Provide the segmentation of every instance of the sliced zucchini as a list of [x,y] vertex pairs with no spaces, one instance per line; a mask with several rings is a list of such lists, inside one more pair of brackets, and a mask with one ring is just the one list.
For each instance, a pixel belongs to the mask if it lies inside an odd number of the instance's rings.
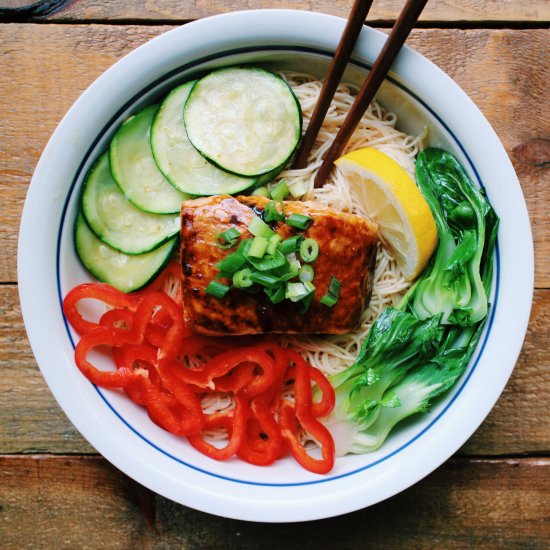
[[98,280],[109,284],[124,292],[129,292],[140,289],[151,281],[165,266],[170,259],[177,246],[178,237],[174,237],[162,246],[150,252],[138,255],[127,255],[110,247],[97,238],[86,222],[83,215],[79,212],[75,222],[75,244],[77,253],[86,269]]
[[230,174],[214,166],[198,153],[189,141],[183,121],[183,108],[195,81],[191,81],[176,88],[166,97],[156,115],[151,129],[151,144],[155,161],[160,170],[173,186],[181,191],[195,195],[233,194],[253,186],[257,181],[253,178],[244,178]]
[[286,82],[276,75],[262,69],[233,67],[214,71],[196,82],[184,107],[184,121],[189,139],[195,148],[207,159],[224,170],[244,177],[254,177],[271,172],[285,165],[293,154],[301,135],[302,118],[299,102]]
[[126,199],[123,193],[112,177],[109,164],[109,153],[103,153],[87,175],[82,194],[82,208],[84,216],[91,229],[100,240],[119,251],[129,255],[142,254],[158,247],[179,233],[180,223],[179,213],[166,215],[143,212]]
[[169,183],[157,166],[153,157],[150,139],[151,125],[158,108],[155,104],[145,108],[125,121],[119,128],[111,141],[110,148],[110,162],[112,175],[128,200],[140,209],[148,212],[164,214],[179,212],[182,202],[191,196],[182,193]]

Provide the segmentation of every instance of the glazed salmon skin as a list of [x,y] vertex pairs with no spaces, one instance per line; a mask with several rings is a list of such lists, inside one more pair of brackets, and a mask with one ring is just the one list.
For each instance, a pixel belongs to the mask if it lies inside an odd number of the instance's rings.
[[[226,336],[268,333],[341,334],[357,329],[363,311],[370,300],[378,234],[377,225],[359,216],[319,205],[313,202],[285,201],[287,216],[294,213],[310,216],[314,222],[305,232],[289,226],[283,222],[271,223],[272,228],[284,239],[299,234],[316,240],[320,246],[317,259],[311,264],[315,272],[314,282],[316,289],[313,302],[305,314],[300,313],[298,305],[287,299],[274,305],[262,291],[253,294],[241,289],[232,288],[222,299],[206,294],[205,289],[218,273],[215,264],[236,248],[225,250],[216,245],[217,235],[233,226],[241,233],[240,240],[254,236],[247,230],[252,217],[261,214],[269,199],[258,196],[242,196],[216,195],[183,202],[181,213],[181,249],[183,306],[186,325],[196,334]],[[341,282],[340,298],[332,308],[320,303],[320,298],[327,293],[332,275]]]

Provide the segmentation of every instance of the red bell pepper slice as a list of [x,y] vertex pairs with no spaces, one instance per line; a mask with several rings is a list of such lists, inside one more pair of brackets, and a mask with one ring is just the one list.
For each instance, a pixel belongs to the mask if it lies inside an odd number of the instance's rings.
[[125,308],[134,311],[141,300],[142,296],[126,294],[107,284],[101,283],[85,283],[74,288],[68,293],[63,301],[63,311],[65,316],[76,332],[82,335],[87,333],[96,328],[98,324],[94,322],[84,319],[78,310],[77,305],[80,300],[89,298],[99,300],[104,302],[115,308]]
[[238,457],[254,465],[268,465],[272,463],[280,457],[283,440],[279,426],[274,416],[270,411],[268,406],[263,400],[256,398],[251,404],[246,436],[237,452]]
[[248,363],[244,362],[236,367],[223,376],[219,377],[214,380],[215,391],[223,392],[227,393],[231,392],[236,393],[241,390],[246,386],[251,383],[254,377],[254,372],[256,367],[254,363]]
[[267,388],[274,382],[275,374],[273,361],[269,355],[260,349],[248,347],[233,350],[222,353],[211,359],[201,369],[188,369],[182,373],[183,379],[187,382],[202,388],[208,388],[212,389],[215,387],[214,380],[225,375],[234,368],[243,363],[253,363],[259,366],[262,370],[262,374],[252,381],[247,391],[247,398],[256,395]]
[[134,315],[130,310],[121,308],[109,310],[102,315],[99,322],[100,326],[130,331],[132,327]]
[[317,385],[321,392],[321,400],[312,402],[311,413],[316,418],[326,416],[333,410],[335,403],[335,390],[326,376],[318,369],[308,364],[308,372],[309,376]]
[[[287,350],[288,357],[295,363],[295,405],[291,405],[288,401],[284,401],[280,411],[281,421],[281,430],[284,437],[290,445],[290,451],[299,463],[309,470],[316,473],[326,473],[333,468],[335,457],[335,447],[331,434],[325,426],[315,419],[312,413],[312,391],[308,365],[300,355],[292,350]],[[309,455],[297,437],[297,432],[294,428],[294,415],[304,429],[321,447],[322,459],[316,459]]]
[[227,460],[236,454],[242,443],[245,437],[246,423],[248,412],[248,403],[245,397],[240,392],[235,395],[235,400],[236,404],[232,416],[231,428],[228,430],[229,434],[229,439],[227,444],[223,447],[219,448],[206,441],[202,434],[189,435],[187,438],[190,444],[196,449],[207,456],[216,460],[222,461]]
[[99,327],[83,336],[78,343],[75,349],[75,361],[78,367],[85,376],[93,383],[100,386],[110,388],[126,388],[135,383],[138,378],[145,376],[142,372],[126,368],[120,368],[115,371],[101,371],[91,364],[87,359],[88,352],[92,349],[101,346],[120,346],[126,344],[134,344],[133,339],[131,335],[122,330],[104,327]]

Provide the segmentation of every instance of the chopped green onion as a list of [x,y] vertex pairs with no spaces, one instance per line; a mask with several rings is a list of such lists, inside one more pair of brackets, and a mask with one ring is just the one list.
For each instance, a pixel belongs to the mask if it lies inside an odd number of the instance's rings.
[[313,281],[314,276],[314,272],[313,268],[309,265],[305,265],[300,268],[298,275],[300,281],[304,283],[307,281]]
[[214,265],[218,270],[226,272],[232,274],[239,270],[246,262],[246,258],[242,254],[237,251],[230,254],[226,256]]
[[278,247],[280,242],[282,241],[282,237],[278,234],[276,233],[269,238],[268,246],[266,252],[266,254],[271,255],[273,256],[277,250]]
[[232,273],[229,273],[224,271],[220,271],[215,275],[215,279],[231,279],[232,277]]
[[270,193],[271,198],[277,201],[282,201],[288,196],[290,192],[284,180],[281,180],[278,184],[271,188]]
[[297,235],[284,240],[280,245],[279,250],[285,255],[296,252],[299,249],[300,245],[304,239],[303,235]]
[[243,255],[243,256],[247,256],[253,241],[253,238],[249,238],[242,241],[241,242],[237,250],[237,252]]
[[[276,203],[275,201],[271,201],[266,204],[263,213],[263,218],[265,222],[278,221],[276,222],[283,221],[285,218],[286,209],[283,201],[279,201]],[[280,203],[280,210],[279,212],[278,205]]]
[[264,288],[264,292],[266,293],[270,300],[273,304],[277,304],[285,299],[285,285],[281,285],[274,289],[268,288]]
[[286,220],[286,224],[293,227],[304,230],[308,228],[313,222],[313,218],[309,216],[296,213],[292,213]]
[[253,190],[251,194],[253,196],[258,196],[269,197],[269,192],[267,188],[268,187],[262,186]]
[[253,282],[251,278],[252,272],[248,267],[239,271],[235,272],[232,279],[233,281],[233,285],[237,288],[247,288],[251,286]]
[[268,271],[273,270],[279,268],[284,268],[285,273],[288,269],[289,265],[287,259],[278,251],[276,251],[275,255],[269,255],[265,254],[262,258],[257,259],[249,256],[248,261],[259,271]]
[[306,281],[308,280],[304,281],[303,282],[304,286],[308,292],[309,293],[314,293],[316,288],[311,281]]
[[247,253],[248,257],[258,258],[262,258],[266,252],[268,245],[268,239],[260,236],[256,236],[253,240],[251,245]]
[[306,238],[300,245],[300,255],[302,259],[306,262],[310,263],[314,261],[318,256],[319,250],[319,246],[316,240],[310,238]]
[[289,299],[293,302],[297,302],[301,300],[309,294],[308,290],[306,288],[303,283],[287,283],[285,295],[285,298]]
[[213,279],[207,286],[205,290],[206,293],[220,299],[224,297],[230,289],[230,287]]
[[230,228],[216,235],[216,244],[221,248],[225,249],[230,248],[237,242],[238,238],[241,234],[235,227],[230,227]]
[[329,307],[333,307],[336,303],[338,299],[338,298],[332,295],[328,294],[326,294],[320,299],[320,303],[321,303]]
[[305,314],[308,310],[312,303],[314,298],[314,294],[315,293],[311,292],[309,294],[300,301],[298,303],[299,309],[299,313],[301,314]]
[[280,282],[279,278],[272,275],[268,273],[258,272],[252,272],[250,277],[252,281],[266,287],[270,288],[274,288],[281,283]]
[[249,231],[256,237],[261,237],[267,239],[271,237],[275,232],[261,219],[257,216],[253,216],[248,226]]
[[331,276],[328,292],[320,300],[321,303],[329,307],[333,307],[336,303],[339,297],[341,287],[341,283],[335,276]]
[[331,276],[331,279],[329,284],[329,288],[328,292],[333,295],[335,295],[338,299],[340,293],[341,285],[340,281],[334,276]]

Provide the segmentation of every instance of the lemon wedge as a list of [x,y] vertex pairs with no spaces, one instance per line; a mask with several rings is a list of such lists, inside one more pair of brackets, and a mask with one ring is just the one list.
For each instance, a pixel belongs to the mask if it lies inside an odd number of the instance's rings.
[[378,223],[381,236],[390,247],[406,279],[411,280],[418,276],[426,265],[437,246],[438,241],[436,224],[428,204],[413,180],[399,164],[387,155],[370,146],[353,151],[338,159],[335,163],[343,174],[350,187],[352,193],[362,206],[370,218]]

